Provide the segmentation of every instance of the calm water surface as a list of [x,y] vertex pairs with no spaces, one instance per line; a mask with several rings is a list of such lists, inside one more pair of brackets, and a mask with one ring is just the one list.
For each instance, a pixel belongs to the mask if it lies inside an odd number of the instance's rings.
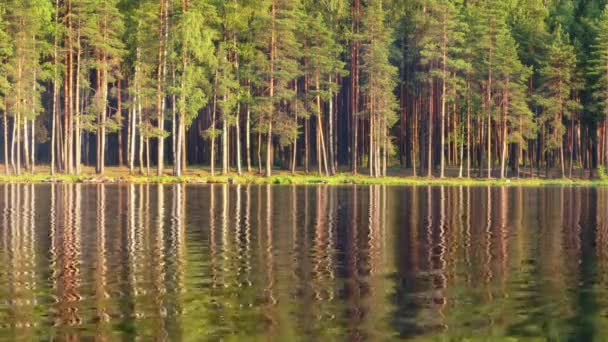
[[501,337],[529,338],[540,337],[555,340],[608,340],[608,188],[500,188],[351,186],[347,187],[310,186],[60,185],[0,185],[0,339],[50,339],[235,340],[360,340],[496,338]]

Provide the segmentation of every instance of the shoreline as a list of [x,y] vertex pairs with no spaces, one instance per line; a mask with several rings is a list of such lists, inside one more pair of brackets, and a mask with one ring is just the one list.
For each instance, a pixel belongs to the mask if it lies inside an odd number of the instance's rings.
[[273,176],[267,177],[255,174],[246,174],[240,176],[236,174],[211,176],[203,174],[178,177],[169,175],[157,176],[135,175],[103,175],[87,174],[77,175],[40,173],[15,175],[0,175],[0,183],[9,184],[231,184],[254,185],[258,184],[291,185],[373,185],[416,186],[434,186],[438,185],[451,186],[579,186],[608,187],[608,180],[592,179],[564,179],[560,178],[552,179],[534,178],[502,179],[468,178],[447,177],[443,178],[432,178],[407,176],[403,177],[393,176],[375,178],[364,175],[355,175],[348,173],[342,173],[332,176],[320,176],[312,174],[300,174],[292,175],[287,172],[280,172]]

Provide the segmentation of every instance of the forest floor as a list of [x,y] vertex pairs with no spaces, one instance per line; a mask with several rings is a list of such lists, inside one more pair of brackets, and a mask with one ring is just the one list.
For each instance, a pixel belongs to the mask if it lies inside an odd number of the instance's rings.
[[[232,184],[318,184],[341,185],[352,184],[369,185],[373,184],[392,185],[426,186],[439,185],[462,186],[498,186],[502,185],[519,186],[540,186],[557,185],[580,186],[608,186],[608,179],[601,180],[596,178],[576,178],[540,177],[500,179],[474,178],[458,178],[458,172],[454,169],[447,169],[445,178],[420,176],[414,177],[411,171],[398,168],[391,168],[387,177],[374,178],[367,175],[367,170],[362,169],[360,174],[354,175],[345,169],[333,176],[319,176],[317,172],[313,171],[308,174],[300,170],[292,175],[289,171],[281,170],[275,170],[272,177],[265,177],[256,170],[239,175],[234,171],[227,175],[221,175],[221,170],[216,169],[215,175],[212,176],[209,167],[190,166],[182,177],[173,176],[171,166],[167,166],[162,176],[157,176],[155,167],[150,169],[150,175],[141,174],[137,168],[134,174],[130,174],[128,167],[106,167],[104,175],[96,175],[93,167],[83,167],[82,175],[72,175],[57,173],[51,176],[49,165],[37,166],[34,173],[24,172],[20,175],[0,174],[0,183],[88,183],[93,184],[116,183],[183,183],[202,184],[209,183]],[[477,172],[471,173],[476,176]]]

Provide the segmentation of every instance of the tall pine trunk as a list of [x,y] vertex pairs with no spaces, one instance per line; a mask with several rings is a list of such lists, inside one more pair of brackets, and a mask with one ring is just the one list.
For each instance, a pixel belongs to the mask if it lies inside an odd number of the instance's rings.
[[268,121],[266,155],[266,177],[270,177],[272,173],[272,129],[274,105],[274,82],[276,43],[276,0],[272,0],[271,13],[271,18],[272,24],[271,31],[270,54],[270,76],[269,85],[270,111]]

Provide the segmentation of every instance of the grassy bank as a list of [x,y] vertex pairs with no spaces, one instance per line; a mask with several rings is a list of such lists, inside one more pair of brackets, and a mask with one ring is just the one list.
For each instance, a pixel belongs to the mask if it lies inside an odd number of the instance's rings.
[[381,178],[374,178],[364,175],[354,175],[350,173],[340,173],[334,176],[327,177],[299,172],[293,175],[285,171],[276,171],[272,177],[264,177],[254,173],[219,175],[212,176],[208,169],[200,168],[191,168],[182,178],[171,175],[169,170],[162,176],[151,175],[151,176],[137,174],[131,175],[127,168],[114,167],[108,168],[106,173],[102,176],[94,174],[94,169],[85,168],[82,175],[50,174],[48,167],[39,167],[35,173],[26,173],[19,175],[0,175],[0,183],[141,183],[184,183],[203,184],[208,183],[231,184],[321,184],[337,185],[352,184],[368,185],[372,184],[418,186],[434,185],[467,186],[500,186],[504,185],[515,186],[547,186],[551,185],[574,186],[608,186],[608,180],[590,179],[551,179],[529,178],[502,180],[504,179],[464,178],[449,177],[444,179],[438,178],[414,177],[404,173]]

